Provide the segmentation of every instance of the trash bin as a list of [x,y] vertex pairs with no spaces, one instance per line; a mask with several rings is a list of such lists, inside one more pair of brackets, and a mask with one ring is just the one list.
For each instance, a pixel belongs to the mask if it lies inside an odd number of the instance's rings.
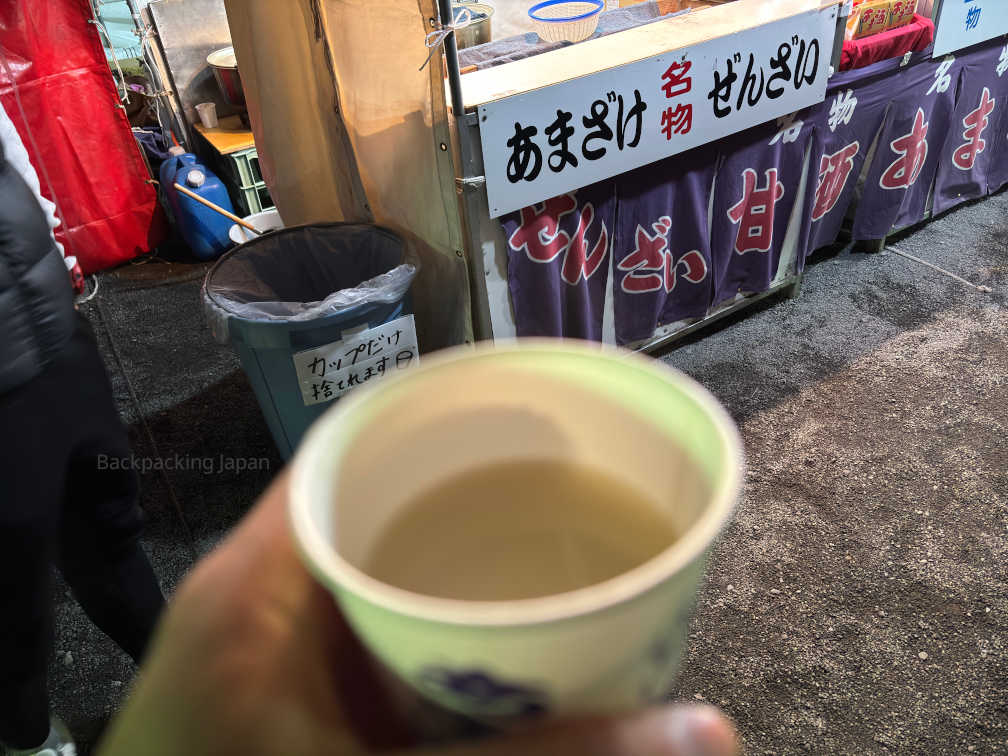
[[368,224],[335,223],[286,228],[267,233],[224,254],[209,271],[203,285],[204,307],[213,336],[221,343],[231,343],[238,354],[278,448],[287,459],[312,421],[352,386],[408,363],[417,355],[415,332],[407,294],[418,267],[407,259],[402,239],[387,229]]

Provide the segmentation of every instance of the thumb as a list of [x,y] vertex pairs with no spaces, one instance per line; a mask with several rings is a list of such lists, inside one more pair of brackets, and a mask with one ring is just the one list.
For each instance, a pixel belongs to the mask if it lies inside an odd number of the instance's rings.
[[672,706],[652,709],[625,717],[583,719],[545,725],[523,733],[444,748],[412,752],[413,756],[572,756],[735,756],[740,752],[734,726],[717,709],[707,706]]

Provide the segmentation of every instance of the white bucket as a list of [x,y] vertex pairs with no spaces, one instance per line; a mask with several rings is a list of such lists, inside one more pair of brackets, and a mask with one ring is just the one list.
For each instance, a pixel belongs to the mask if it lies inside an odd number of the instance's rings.
[[[284,227],[283,221],[275,207],[267,210],[247,216],[243,219],[263,233]],[[241,244],[257,237],[254,233],[237,224],[233,224],[229,231],[229,237],[235,244]]]

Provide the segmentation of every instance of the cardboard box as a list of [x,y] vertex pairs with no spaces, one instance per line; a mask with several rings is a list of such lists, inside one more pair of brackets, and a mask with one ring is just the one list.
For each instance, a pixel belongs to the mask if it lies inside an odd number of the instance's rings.
[[847,39],[859,39],[886,31],[889,27],[891,8],[894,0],[864,0],[855,4],[848,20],[846,34]]
[[917,0],[891,0],[890,17],[888,25],[888,29],[895,29],[909,24],[913,19],[918,5]]

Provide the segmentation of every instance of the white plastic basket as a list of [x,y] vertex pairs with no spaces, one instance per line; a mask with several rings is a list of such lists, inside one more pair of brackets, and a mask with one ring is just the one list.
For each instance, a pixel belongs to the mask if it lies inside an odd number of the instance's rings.
[[540,38],[548,42],[557,42],[562,41],[579,42],[591,36],[597,28],[599,15],[605,6],[604,0],[545,0],[532,6],[528,13]]

